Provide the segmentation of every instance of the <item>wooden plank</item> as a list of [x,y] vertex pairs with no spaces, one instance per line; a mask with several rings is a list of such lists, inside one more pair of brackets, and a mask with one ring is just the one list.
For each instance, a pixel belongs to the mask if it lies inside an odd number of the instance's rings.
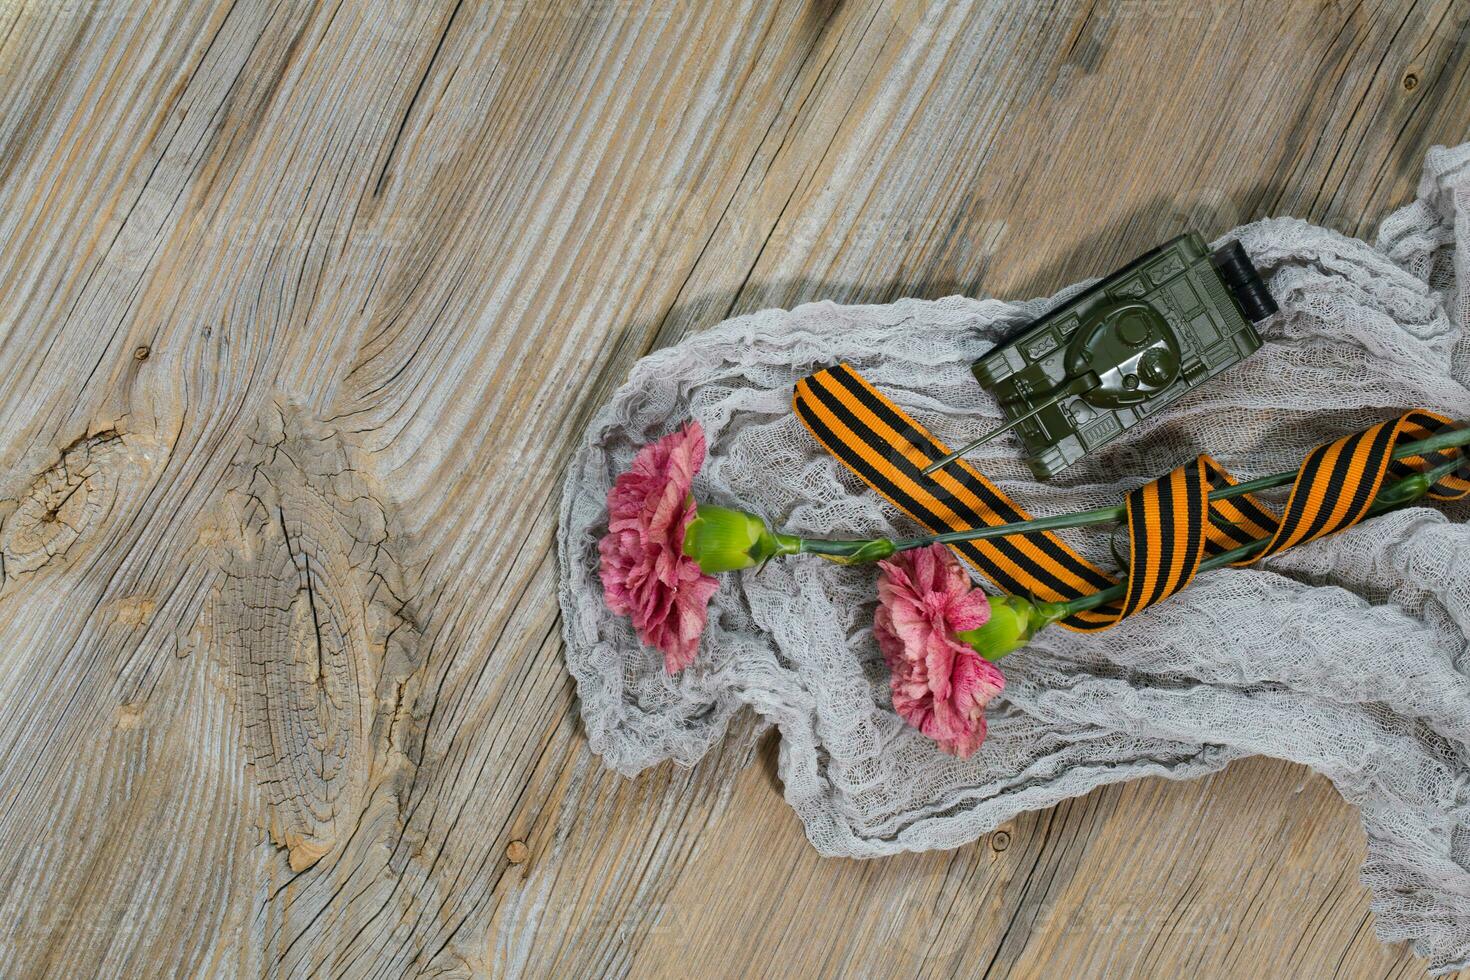
[[1291,213],[1359,235],[1411,194],[1426,147],[1460,140],[1470,103],[1464,1],[1202,5],[1121,0],[1033,5],[864,0],[739,4],[360,0],[314,4],[27,1],[0,6],[0,298],[0,694],[0,971],[7,975],[567,975],[1130,972],[1230,975],[1413,972],[1415,960],[1372,939],[1354,814],[1320,780],[1278,763],[1251,762],[1195,784],[1144,783],[1092,793],[955,852],[864,863],[817,859],[774,785],[772,742],[748,719],[700,766],[618,779],[586,751],[560,652],[552,544],[561,459],[637,356],[739,312],[821,298],[873,303],[907,295],[1048,293],[1194,223],[1210,234],[1262,214]]

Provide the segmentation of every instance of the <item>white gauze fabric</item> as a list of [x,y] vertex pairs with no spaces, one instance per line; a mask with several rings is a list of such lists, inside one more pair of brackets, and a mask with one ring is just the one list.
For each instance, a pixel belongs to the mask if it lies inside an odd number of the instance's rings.
[[[710,455],[694,487],[698,499],[757,511],[777,529],[816,537],[911,536],[920,530],[820,449],[789,409],[793,383],[813,370],[846,360],[943,441],[956,445],[998,423],[1000,412],[969,374],[971,362],[1085,283],[1049,298],[1017,303],[963,298],[848,307],[819,303],[739,317],[643,359],[592,423],[564,484],[559,540],[566,655],[592,748],[615,770],[630,775],[667,759],[691,765],[722,736],[733,714],[746,705],[780,729],[779,777],[814,846],[825,855],[866,856],[963,845],[1024,810],[1046,807],[1104,784],[1150,775],[1192,778],[1254,753],[1296,761],[1325,774],[1360,811],[1369,849],[1363,872],[1383,940],[1406,940],[1440,972],[1470,961],[1470,511],[1458,504],[1406,508],[1249,568],[1205,572],[1180,594],[1102,634],[1082,636],[1054,626],[1002,663],[1007,688],[989,709],[989,739],[969,761],[947,756],[893,713],[886,670],[872,633],[876,572],[801,556],[722,578],[696,664],[674,677],[603,602],[596,543],[606,527],[606,491],[641,446],[696,418],[706,430]],[[1261,221],[1232,231],[1267,278],[1283,312],[1262,325],[1262,350],[1047,484],[1033,479],[1010,438],[989,444],[972,461],[1033,515],[1050,515],[1119,503],[1127,491],[1207,451],[1242,480],[1295,467],[1309,449],[1415,406],[1470,419],[1470,145],[1430,151],[1417,202],[1388,217],[1374,246],[1291,218]],[[1062,533],[1089,558],[1115,569],[1106,528]]]

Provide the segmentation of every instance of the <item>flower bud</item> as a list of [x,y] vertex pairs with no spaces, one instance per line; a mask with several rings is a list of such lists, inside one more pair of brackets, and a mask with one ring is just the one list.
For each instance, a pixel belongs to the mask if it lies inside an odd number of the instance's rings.
[[685,529],[683,553],[696,561],[704,573],[714,574],[752,567],[780,552],[795,550],[779,539],[787,536],[772,534],[760,518],[743,511],[707,504],[697,504],[695,519]]
[[1066,615],[1066,610],[1060,603],[1032,602],[1018,596],[1004,595],[987,598],[991,613],[985,624],[976,629],[956,633],[957,638],[969,645],[987,660],[995,661],[1025,646],[1040,629]]

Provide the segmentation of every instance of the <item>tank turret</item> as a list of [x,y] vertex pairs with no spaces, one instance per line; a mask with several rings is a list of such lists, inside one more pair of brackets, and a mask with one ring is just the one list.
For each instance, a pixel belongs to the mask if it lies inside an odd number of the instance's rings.
[[985,355],[972,369],[979,383],[999,400],[1006,423],[925,469],[935,470],[1013,428],[1026,448],[1028,463],[1039,478],[1050,478],[1085,455],[1118,437],[1122,432],[1245,358],[1263,343],[1253,324],[1277,312],[1272,296],[1238,240],[1210,253],[1200,235],[1190,232],[1156,248],[1034,321],[1017,338]]

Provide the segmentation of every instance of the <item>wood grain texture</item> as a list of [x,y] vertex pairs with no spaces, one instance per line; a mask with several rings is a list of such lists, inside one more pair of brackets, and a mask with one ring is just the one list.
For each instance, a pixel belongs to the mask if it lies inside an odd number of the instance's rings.
[[862,863],[817,858],[779,795],[772,737],[747,718],[699,766],[615,778],[586,750],[561,654],[552,542],[562,457],[637,357],[741,312],[810,300],[1047,294],[1193,224],[1210,235],[1264,214],[1292,214],[1358,235],[1411,196],[1427,146],[1464,140],[1470,111],[1470,0],[1311,0],[1213,5],[1151,0],[1025,4],[875,0],[704,3],[700,0],[7,1],[0,4],[0,477],[0,974],[87,976],[1123,975],[1414,976],[1423,965],[1373,938],[1355,814],[1320,777],[1260,759],[1192,784],[1148,781],[1096,791],[954,851]]

